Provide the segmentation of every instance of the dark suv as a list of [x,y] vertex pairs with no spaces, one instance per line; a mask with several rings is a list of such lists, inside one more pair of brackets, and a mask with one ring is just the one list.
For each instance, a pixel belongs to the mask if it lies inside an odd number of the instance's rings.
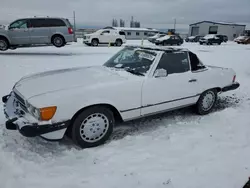
[[205,36],[199,40],[200,45],[204,44],[211,45],[216,44],[221,45],[222,41],[223,42],[220,38],[213,34],[210,34]]
[[155,42],[156,45],[164,45],[162,46],[171,45],[179,45],[183,44],[183,40],[180,36],[176,35],[166,35],[166,36],[156,39]]
[[228,41],[228,37],[225,35],[218,35],[220,34],[216,35],[216,37],[221,38],[219,39],[223,42],[227,42]]

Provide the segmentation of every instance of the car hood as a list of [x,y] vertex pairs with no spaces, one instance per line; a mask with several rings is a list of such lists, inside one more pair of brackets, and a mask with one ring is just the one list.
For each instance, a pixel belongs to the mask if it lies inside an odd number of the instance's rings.
[[79,87],[88,87],[92,86],[96,84],[103,84],[119,82],[127,80],[130,77],[134,78],[135,76],[128,73],[124,71],[118,71],[112,70],[103,66],[95,66],[91,67],[85,67],[64,69],[49,71],[35,74],[24,77],[14,85],[14,91],[16,91],[20,94],[25,98],[28,99],[32,97],[42,95],[48,93]]

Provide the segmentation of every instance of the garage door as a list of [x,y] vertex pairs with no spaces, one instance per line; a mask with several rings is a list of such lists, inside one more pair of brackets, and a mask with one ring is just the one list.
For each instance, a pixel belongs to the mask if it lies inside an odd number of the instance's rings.
[[199,27],[192,27],[191,30],[191,36],[199,35]]

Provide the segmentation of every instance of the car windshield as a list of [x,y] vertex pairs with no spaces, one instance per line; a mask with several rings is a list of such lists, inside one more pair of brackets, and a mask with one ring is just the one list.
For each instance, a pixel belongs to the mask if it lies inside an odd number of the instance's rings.
[[108,60],[103,66],[104,66],[117,69],[122,69],[136,75],[145,75],[148,71],[153,63],[157,54],[157,53],[150,50],[143,49],[135,47],[126,47],[120,51]]

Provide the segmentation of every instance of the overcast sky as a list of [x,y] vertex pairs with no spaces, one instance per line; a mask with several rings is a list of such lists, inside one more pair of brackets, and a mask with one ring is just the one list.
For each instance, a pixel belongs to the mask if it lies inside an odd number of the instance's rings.
[[72,13],[75,9],[76,15],[77,26],[106,26],[111,25],[112,18],[120,19],[121,18],[126,21],[126,26],[128,26],[132,15],[134,19],[140,21],[142,27],[164,28],[173,28],[174,18],[177,20],[177,28],[188,28],[189,24],[198,21],[206,20],[217,21],[231,22],[247,24],[248,29],[250,25],[250,0],[0,0],[0,23],[7,23],[18,18],[30,16],[60,16],[69,18],[73,22]]

